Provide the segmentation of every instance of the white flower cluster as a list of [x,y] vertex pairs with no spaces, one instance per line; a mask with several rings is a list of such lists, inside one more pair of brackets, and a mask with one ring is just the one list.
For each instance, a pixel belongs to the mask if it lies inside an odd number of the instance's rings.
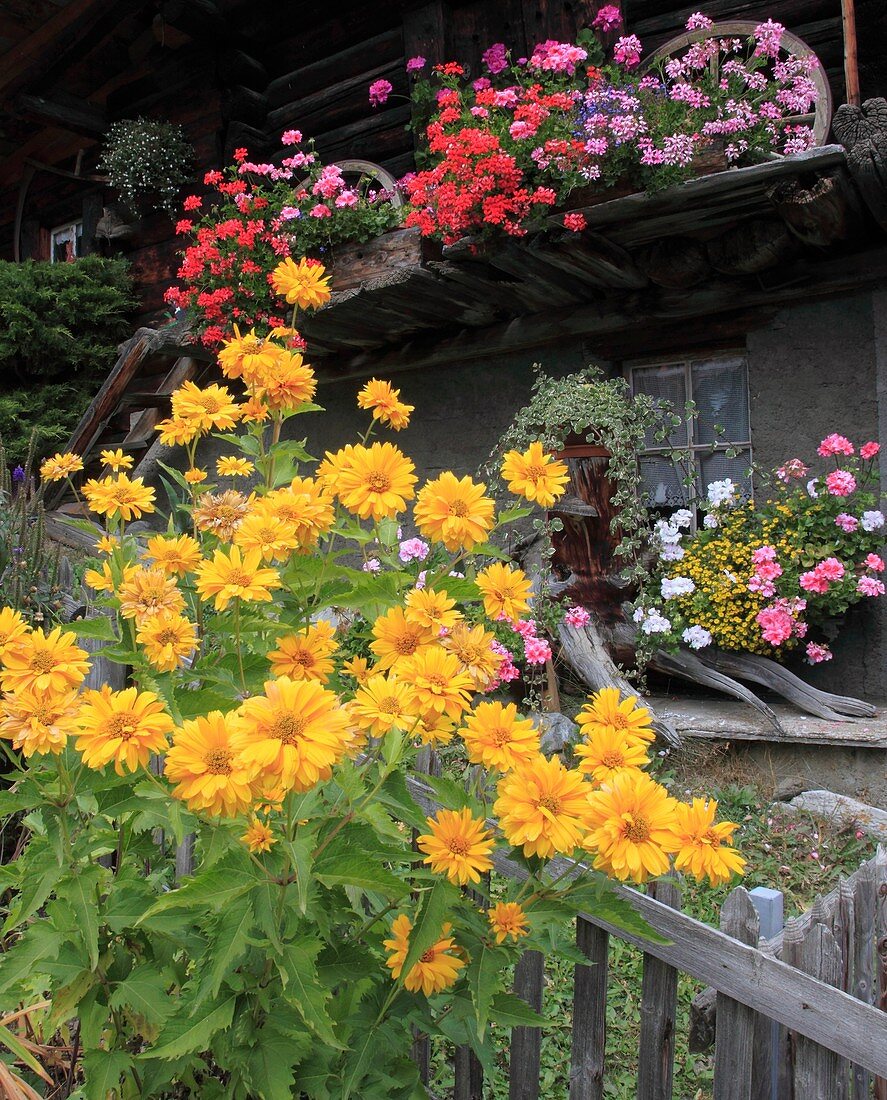
[[665,561],[680,561],[684,555],[684,551],[680,544],[682,537],[682,531],[692,523],[693,515],[689,509],[679,509],[668,519],[659,519],[654,526],[655,536],[660,545],[660,558]]
[[712,508],[716,508],[735,499],[737,486],[731,479],[726,478],[721,480],[710,483],[707,487],[707,499]]
[[865,511],[862,516],[861,525],[866,532],[870,532],[881,529],[884,525],[885,521],[885,517],[881,511]]
[[677,597],[690,594],[695,591],[695,584],[692,579],[687,577],[678,576],[670,578],[663,578],[661,585],[661,594],[664,600],[668,600]]
[[633,614],[634,621],[640,624],[642,631],[648,635],[653,634],[668,633],[671,629],[671,623],[669,619],[663,616],[657,608],[646,609],[641,607],[636,609]]
[[711,644],[712,640],[712,636],[710,632],[704,628],[698,625],[694,625],[685,629],[682,634],[683,641],[692,649],[697,650],[705,647]]

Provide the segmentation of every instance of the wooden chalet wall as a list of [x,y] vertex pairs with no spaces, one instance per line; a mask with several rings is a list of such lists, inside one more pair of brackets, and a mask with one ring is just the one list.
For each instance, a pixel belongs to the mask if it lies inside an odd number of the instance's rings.
[[[0,257],[13,258],[16,208],[24,181],[30,176],[22,219],[21,257],[47,258],[51,228],[83,217],[85,251],[95,250],[94,227],[113,194],[93,177],[101,138],[110,121],[142,115],[180,123],[196,150],[198,171],[225,163],[235,147],[246,146],[255,158],[280,154],[279,133],[293,127],[314,138],[325,161],[356,156],[378,162],[398,177],[414,166],[405,60],[420,53],[431,62],[457,58],[479,74],[483,49],[502,40],[520,57],[545,38],[570,39],[592,19],[602,0],[404,0],[374,5],[348,0],[326,10],[276,0],[30,0],[11,0],[4,8],[22,8],[18,24],[0,21]],[[649,52],[680,31],[689,13],[699,7],[714,18],[779,19],[808,42],[825,64],[837,103],[844,97],[840,0],[711,0],[680,6],[672,0],[625,0],[626,29],[638,34]],[[175,279],[179,243],[168,218],[157,215],[145,218],[122,250],[132,262],[144,319],[161,315],[163,290]],[[884,0],[857,0],[864,95],[884,93],[874,86],[887,51],[878,46],[878,26],[884,22]],[[391,81],[395,92],[382,108],[368,105],[367,85],[380,77]],[[34,161],[79,175],[78,180],[32,167]]]

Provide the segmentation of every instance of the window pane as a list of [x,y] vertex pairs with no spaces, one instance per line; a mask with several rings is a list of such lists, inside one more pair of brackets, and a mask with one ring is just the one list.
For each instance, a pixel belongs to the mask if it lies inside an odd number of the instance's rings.
[[740,487],[743,500],[751,499],[751,480],[749,476],[749,468],[751,464],[751,454],[749,450],[743,450],[733,458],[720,451],[709,455],[699,455],[698,459],[701,469],[702,483],[700,487],[704,496],[708,485],[712,482],[729,478]]
[[[714,443],[745,442],[749,440],[748,397],[745,360],[740,356],[693,363],[692,368],[693,396],[697,406],[696,443]],[[716,425],[724,430],[720,433],[715,432]]]
[[683,482],[683,475],[666,456],[652,455],[638,458],[642,489],[645,495],[644,502],[647,507],[658,509],[683,507],[688,501],[688,491]]
[[[686,399],[685,371],[683,365],[636,368],[632,371],[633,392],[648,394],[659,402],[670,402],[675,412],[683,418]],[[673,432],[667,441],[656,441],[653,432],[648,432],[645,442],[645,447],[685,446],[688,441],[686,422]]]

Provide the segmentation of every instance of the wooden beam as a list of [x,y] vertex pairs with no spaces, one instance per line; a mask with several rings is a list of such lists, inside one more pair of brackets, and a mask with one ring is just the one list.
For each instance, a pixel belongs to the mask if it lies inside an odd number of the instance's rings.
[[50,99],[23,93],[18,96],[15,102],[16,108],[26,116],[58,126],[63,129],[95,138],[103,135],[107,128],[107,117],[103,107],[72,97]]
[[854,0],[841,0],[842,20],[842,27],[844,43],[844,66],[846,97],[846,103],[857,107],[861,101],[858,66],[855,7]]

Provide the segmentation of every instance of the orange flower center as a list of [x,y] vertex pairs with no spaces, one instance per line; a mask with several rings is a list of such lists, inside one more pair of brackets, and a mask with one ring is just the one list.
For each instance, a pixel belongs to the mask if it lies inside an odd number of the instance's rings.
[[293,664],[306,669],[313,667],[314,663],[314,656],[311,652],[302,649],[290,656]]
[[498,747],[508,744],[511,740],[511,729],[508,727],[494,727],[490,732],[490,738],[494,744]]
[[226,749],[215,749],[206,754],[205,763],[208,771],[212,774],[223,775],[227,775],[231,774],[232,770],[230,762],[233,756],[232,752]]
[[625,764],[625,759],[623,754],[617,750],[610,750],[601,754],[601,764],[608,768],[616,768],[621,767]]
[[379,472],[373,472],[368,475],[366,481],[367,486],[373,493],[384,493],[389,491],[391,487],[391,480],[386,474]]
[[215,395],[202,395],[198,403],[211,415],[217,413],[222,409],[223,404]]
[[537,801],[536,806],[545,808],[553,815],[560,814],[561,806],[560,800],[553,796],[544,796]]
[[720,847],[721,839],[713,829],[708,829],[700,838],[702,843],[715,847]]
[[33,713],[33,719],[44,726],[50,726],[54,724],[58,717],[57,713],[53,708],[46,706],[38,706]]
[[156,640],[159,645],[174,645],[178,643],[179,639],[178,633],[173,628],[166,628],[157,635]]
[[212,515],[213,521],[219,524],[229,524],[239,519],[239,514],[237,509],[229,505],[220,505],[215,508]]
[[618,711],[613,716],[610,724],[617,729],[624,729],[629,728],[630,724],[628,719],[625,715]]
[[625,826],[623,832],[624,838],[636,844],[640,844],[649,840],[650,834],[649,824],[645,818],[626,814],[625,817]]
[[396,697],[392,695],[379,700],[378,707],[380,713],[390,715],[398,715],[400,711],[399,703]]
[[546,472],[544,466],[534,465],[530,465],[527,469],[527,479],[537,482],[546,476]]
[[427,687],[436,692],[440,692],[444,690],[448,683],[448,678],[440,673],[427,675],[424,679]]
[[37,650],[32,654],[30,662],[30,668],[34,671],[41,673],[46,673],[52,670],[56,665],[55,659],[51,652],[46,650]]
[[394,641],[394,648],[399,655],[404,656],[409,656],[413,654],[418,646],[419,638],[418,634],[410,632],[406,632]]
[[244,571],[234,569],[229,575],[227,583],[232,586],[243,588],[247,588],[250,586],[252,579],[250,575]]
[[117,489],[114,498],[115,502],[122,505],[135,502],[138,498],[138,494],[133,488],[123,486]]
[[469,844],[464,838],[458,837],[454,837],[449,840],[448,845],[449,850],[454,854],[460,856],[465,856],[469,850]]
[[126,742],[132,738],[138,727],[138,720],[134,714],[115,714],[108,718],[104,726],[104,734],[111,739],[119,739]]
[[270,737],[279,739],[285,745],[292,746],[296,745],[303,735],[306,723],[304,718],[293,714],[282,714],[277,719],[270,731]]
[[420,962],[428,964],[434,960],[436,956],[436,949],[432,947],[425,951],[420,957]]
[[460,500],[449,503],[449,515],[461,518],[465,517],[468,513],[468,508],[465,502]]

